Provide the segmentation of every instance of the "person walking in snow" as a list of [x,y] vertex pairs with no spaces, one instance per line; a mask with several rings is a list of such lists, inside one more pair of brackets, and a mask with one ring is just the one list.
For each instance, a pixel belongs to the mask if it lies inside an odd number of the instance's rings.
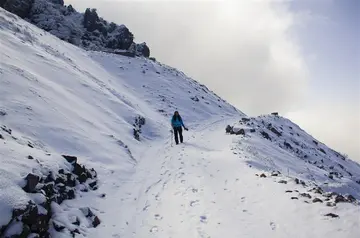
[[188,130],[185,126],[180,115],[178,111],[175,111],[173,116],[171,120],[171,124],[173,129],[176,144],[180,143],[179,142],[179,138],[177,137],[180,137],[180,142],[183,143],[182,127],[184,127],[185,130]]

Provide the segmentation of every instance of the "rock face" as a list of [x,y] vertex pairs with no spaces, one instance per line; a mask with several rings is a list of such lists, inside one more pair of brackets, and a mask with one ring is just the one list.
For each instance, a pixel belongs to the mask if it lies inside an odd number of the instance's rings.
[[96,9],[87,8],[85,13],[78,13],[71,5],[65,6],[63,0],[0,0],[0,6],[6,10],[26,19],[38,27],[54,35],[63,40],[86,49],[92,50],[103,51],[114,53],[119,50],[124,51],[122,55],[135,56],[139,56],[150,57],[150,50],[146,43],[137,44],[133,42],[134,36],[126,26],[122,25],[118,25],[112,22],[110,23],[98,16]]
[[[97,172],[93,169],[89,169],[77,163],[77,157],[73,156],[63,155],[64,159],[71,165],[72,170],[60,169],[56,173],[50,170],[46,176],[44,171],[38,174],[29,173],[25,178],[26,184],[23,189],[25,192],[34,194],[38,197],[43,198],[36,202],[30,201],[25,207],[20,209],[14,208],[11,219],[8,223],[0,228],[0,236],[6,238],[11,237],[31,237],[43,237],[50,237],[48,230],[52,227],[58,232],[68,229],[71,234],[80,233],[79,229],[73,229],[54,220],[57,211],[51,208],[56,204],[60,204],[66,200],[75,199],[78,193],[77,188],[81,185],[84,189],[81,190],[84,192],[97,189]],[[89,224],[96,228],[100,223],[100,219],[87,207],[87,217]],[[19,223],[20,221],[22,229],[20,236],[15,236],[11,232],[11,227]],[[80,226],[80,221],[78,218],[72,225]]]
[[0,6],[4,8],[4,9],[17,15],[23,18],[29,15],[32,5],[34,0],[3,0],[0,2]]

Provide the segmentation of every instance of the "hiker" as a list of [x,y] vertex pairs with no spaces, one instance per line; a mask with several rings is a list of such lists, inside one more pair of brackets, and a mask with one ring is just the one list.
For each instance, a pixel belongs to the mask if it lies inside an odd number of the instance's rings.
[[182,127],[184,127],[185,130],[187,130],[189,129],[185,127],[181,117],[178,111],[175,111],[173,116],[171,120],[171,123],[175,137],[175,141],[177,145],[179,142],[178,136],[179,138],[180,136],[180,142],[183,143]]

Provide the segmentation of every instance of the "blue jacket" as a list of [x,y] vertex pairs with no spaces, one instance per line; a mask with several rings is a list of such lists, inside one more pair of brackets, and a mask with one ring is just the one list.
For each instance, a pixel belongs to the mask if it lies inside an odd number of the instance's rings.
[[181,119],[177,118],[174,120],[172,117],[171,122],[172,127],[183,127],[181,126],[185,127],[183,122],[181,118],[179,118]]

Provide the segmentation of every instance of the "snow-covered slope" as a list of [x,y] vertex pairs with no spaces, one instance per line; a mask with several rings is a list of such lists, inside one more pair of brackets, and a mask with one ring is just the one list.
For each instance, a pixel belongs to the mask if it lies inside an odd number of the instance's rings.
[[[288,120],[273,116],[254,118],[244,123],[236,123],[234,129],[237,133],[242,128],[246,136],[225,134],[224,127],[246,116],[206,88],[177,70],[145,58],[128,58],[120,55],[85,51],[58,39],[0,8],[0,188],[0,238],[22,233],[22,237],[46,237],[48,229],[52,237],[188,237],[339,237],[356,238],[360,232],[359,207],[355,198],[359,199],[359,165],[317,141]],[[185,143],[177,146],[172,143],[169,121],[174,110],[179,110],[190,132],[184,132]]]

